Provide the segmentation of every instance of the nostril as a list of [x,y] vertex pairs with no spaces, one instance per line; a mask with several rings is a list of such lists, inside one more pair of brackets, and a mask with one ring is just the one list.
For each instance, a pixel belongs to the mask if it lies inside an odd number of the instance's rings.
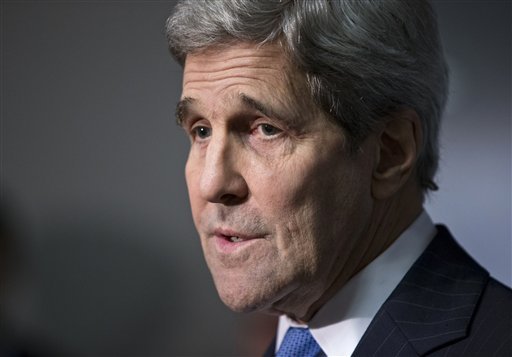
[[242,196],[239,196],[235,194],[226,193],[228,194],[223,194],[220,198],[220,203],[221,203],[228,206],[236,205],[241,203],[244,202],[247,196],[246,195]]

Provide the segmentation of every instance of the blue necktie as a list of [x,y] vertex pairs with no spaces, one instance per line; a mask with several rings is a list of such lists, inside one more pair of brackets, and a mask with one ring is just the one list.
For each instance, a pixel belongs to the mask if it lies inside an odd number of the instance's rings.
[[287,331],[276,355],[276,357],[310,357],[325,356],[325,353],[324,353],[307,328],[298,328],[290,327]]

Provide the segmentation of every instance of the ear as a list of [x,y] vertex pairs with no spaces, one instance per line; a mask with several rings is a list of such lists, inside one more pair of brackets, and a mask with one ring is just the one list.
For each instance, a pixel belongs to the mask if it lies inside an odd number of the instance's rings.
[[414,172],[416,162],[423,139],[422,134],[421,123],[417,113],[413,109],[405,108],[392,113],[386,120],[383,127],[379,133],[376,159],[372,179],[372,194],[375,199],[381,200],[389,198],[395,193],[404,185]]

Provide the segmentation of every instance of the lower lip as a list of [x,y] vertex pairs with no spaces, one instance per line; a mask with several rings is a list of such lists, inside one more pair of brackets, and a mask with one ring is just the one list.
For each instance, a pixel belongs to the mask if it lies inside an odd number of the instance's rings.
[[218,251],[222,253],[227,254],[234,253],[249,246],[253,244],[259,240],[261,240],[257,238],[249,239],[237,242],[232,242],[224,237],[216,236],[212,239],[214,239],[215,245]]

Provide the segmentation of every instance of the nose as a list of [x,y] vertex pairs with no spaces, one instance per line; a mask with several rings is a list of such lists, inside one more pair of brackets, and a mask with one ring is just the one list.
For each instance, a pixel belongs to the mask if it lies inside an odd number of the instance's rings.
[[242,157],[241,148],[237,147],[235,142],[227,136],[216,139],[212,138],[208,146],[200,181],[200,191],[204,199],[210,202],[219,203],[226,205],[235,205],[241,203],[247,198],[249,190],[241,169],[242,165]]

